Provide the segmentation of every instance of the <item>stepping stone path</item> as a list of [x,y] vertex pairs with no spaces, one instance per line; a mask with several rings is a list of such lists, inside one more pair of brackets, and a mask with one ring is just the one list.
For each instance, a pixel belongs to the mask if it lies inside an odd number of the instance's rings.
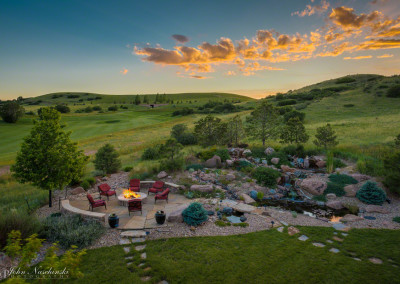
[[331,244],[334,242],[331,240],[327,240],[325,241]]
[[369,258],[369,261],[374,264],[382,264],[383,262],[381,259],[373,257],[374,258]]
[[332,239],[339,242],[343,242],[345,240],[343,239],[342,239],[336,236],[333,236]]
[[309,239],[307,236],[303,235],[299,237],[298,240],[303,241],[305,241]]
[[277,231],[282,233],[284,228],[285,227],[279,227],[278,226]]
[[358,258],[354,257],[356,258],[352,258],[357,261],[362,261],[360,260],[362,259]]
[[319,247],[325,247],[325,244],[321,243],[312,243],[314,246]]
[[333,253],[338,253],[341,251],[339,249],[335,248],[331,248],[329,251]]

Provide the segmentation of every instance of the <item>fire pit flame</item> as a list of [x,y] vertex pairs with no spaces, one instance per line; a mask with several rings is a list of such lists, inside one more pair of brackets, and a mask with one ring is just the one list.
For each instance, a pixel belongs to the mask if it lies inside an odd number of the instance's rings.
[[128,189],[126,190],[124,190],[123,193],[124,197],[128,199],[139,198],[140,196],[141,195]]

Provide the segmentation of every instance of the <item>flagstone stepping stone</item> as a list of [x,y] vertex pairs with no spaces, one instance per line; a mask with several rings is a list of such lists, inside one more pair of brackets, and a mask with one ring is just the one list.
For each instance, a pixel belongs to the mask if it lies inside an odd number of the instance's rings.
[[343,242],[343,239],[340,238],[336,236],[333,236],[332,239],[339,242]]
[[128,261],[127,266],[129,266],[134,262],[129,262]]
[[382,264],[383,262],[381,259],[373,257],[374,258],[369,258],[369,261],[374,264]]
[[226,218],[228,219],[227,220],[234,224],[241,223],[243,222],[240,220],[240,217],[234,216],[230,216]]
[[130,244],[130,240],[126,239],[120,239],[119,244],[121,245],[125,245]]
[[132,238],[131,242],[134,243],[141,243],[146,241],[145,238]]
[[147,255],[145,251],[144,253],[142,253],[140,257],[142,258],[140,259],[146,259],[147,257]]
[[130,231],[125,231],[121,233],[121,237],[132,238],[137,238],[144,237],[146,236],[146,232],[142,230],[128,230]]
[[331,240],[327,240],[325,241],[331,244],[334,242]]
[[282,233],[284,228],[285,227],[279,227],[278,226],[277,231]]
[[361,259],[359,258],[354,257],[353,259],[357,261],[361,261]]
[[332,227],[336,230],[343,231],[347,230],[350,228],[341,223],[333,223]]
[[141,246],[136,246],[135,249],[137,251],[141,251],[145,249],[146,247],[146,245],[139,245]]
[[325,247],[325,244],[321,243],[312,243],[314,246],[319,247]]
[[375,220],[376,218],[372,216],[364,216],[364,219],[371,220]]
[[150,280],[151,278],[151,276],[144,276],[146,277],[141,277],[141,281],[145,282]]
[[348,236],[348,233],[341,233],[341,235],[345,237]]
[[333,253],[338,253],[341,251],[339,249],[335,248],[331,248],[329,251]]
[[125,253],[129,253],[130,251],[130,247],[125,247],[123,248],[125,252]]
[[151,267],[147,267],[143,270],[146,271],[152,270],[151,269]]
[[288,223],[287,223],[283,221],[279,221],[282,225],[287,226],[288,226]]
[[133,256],[128,256],[130,257],[125,257],[126,260],[129,260],[133,259]]
[[141,263],[137,266],[140,267],[141,267],[145,265],[145,263]]
[[303,235],[299,237],[298,240],[303,241],[305,241],[309,239],[307,236]]

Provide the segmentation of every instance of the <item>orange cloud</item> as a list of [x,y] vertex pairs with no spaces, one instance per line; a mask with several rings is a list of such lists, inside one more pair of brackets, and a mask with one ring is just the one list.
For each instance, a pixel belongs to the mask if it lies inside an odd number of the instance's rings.
[[181,44],[188,42],[189,40],[189,38],[183,35],[175,34],[171,36],[173,37],[172,38],[176,40],[179,43],[183,43]]
[[368,25],[382,17],[382,13],[378,11],[374,11],[369,14],[362,14],[358,15],[354,13],[354,9],[349,7],[341,6],[342,7],[333,8],[331,13],[328,18],[335,24],[340,27],[344,30],[354,29],[358,29],[363,26]]
[[125,75],[129,72],[129,70],[125,68],[119,72],[122,74]]
[[[310,6],[312,5],[306,5],[306,8],[302,11],[297,11],[291,14],[292,16],[297,15],[300,17],[310,16],[316,14],[320,14],[324,13],[328,9],[330,5],[326,0],[322,0],[320,4],[321,5]],[[312,2],[314,2],[313,0]]]
[[384,54],[380,56],[377,56],[377,58],[390,58],[394,56],[393,54]]
[[373,57],[370,55],[369,56],[365,56],[349,57],[345,57],[342,59],[347,60],[354,60],[369,59]]
[[400,48],[400,39],[375,39],[373,40],[365,41],[358,46],[358,49],[369,50],[385,49]]

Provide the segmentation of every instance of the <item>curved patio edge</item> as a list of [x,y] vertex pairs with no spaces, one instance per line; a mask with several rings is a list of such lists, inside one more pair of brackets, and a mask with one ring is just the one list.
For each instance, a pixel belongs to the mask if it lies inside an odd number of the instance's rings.
[[105,222],[105,218],[106,214],[102,213],[93,212],[80,209],[75,207],[71,205],[68,199],[64,200],[62,200],[61,203],[62,211],[65,212],[81,215],[83,217],[91,218],[99,220],[103,222]]

